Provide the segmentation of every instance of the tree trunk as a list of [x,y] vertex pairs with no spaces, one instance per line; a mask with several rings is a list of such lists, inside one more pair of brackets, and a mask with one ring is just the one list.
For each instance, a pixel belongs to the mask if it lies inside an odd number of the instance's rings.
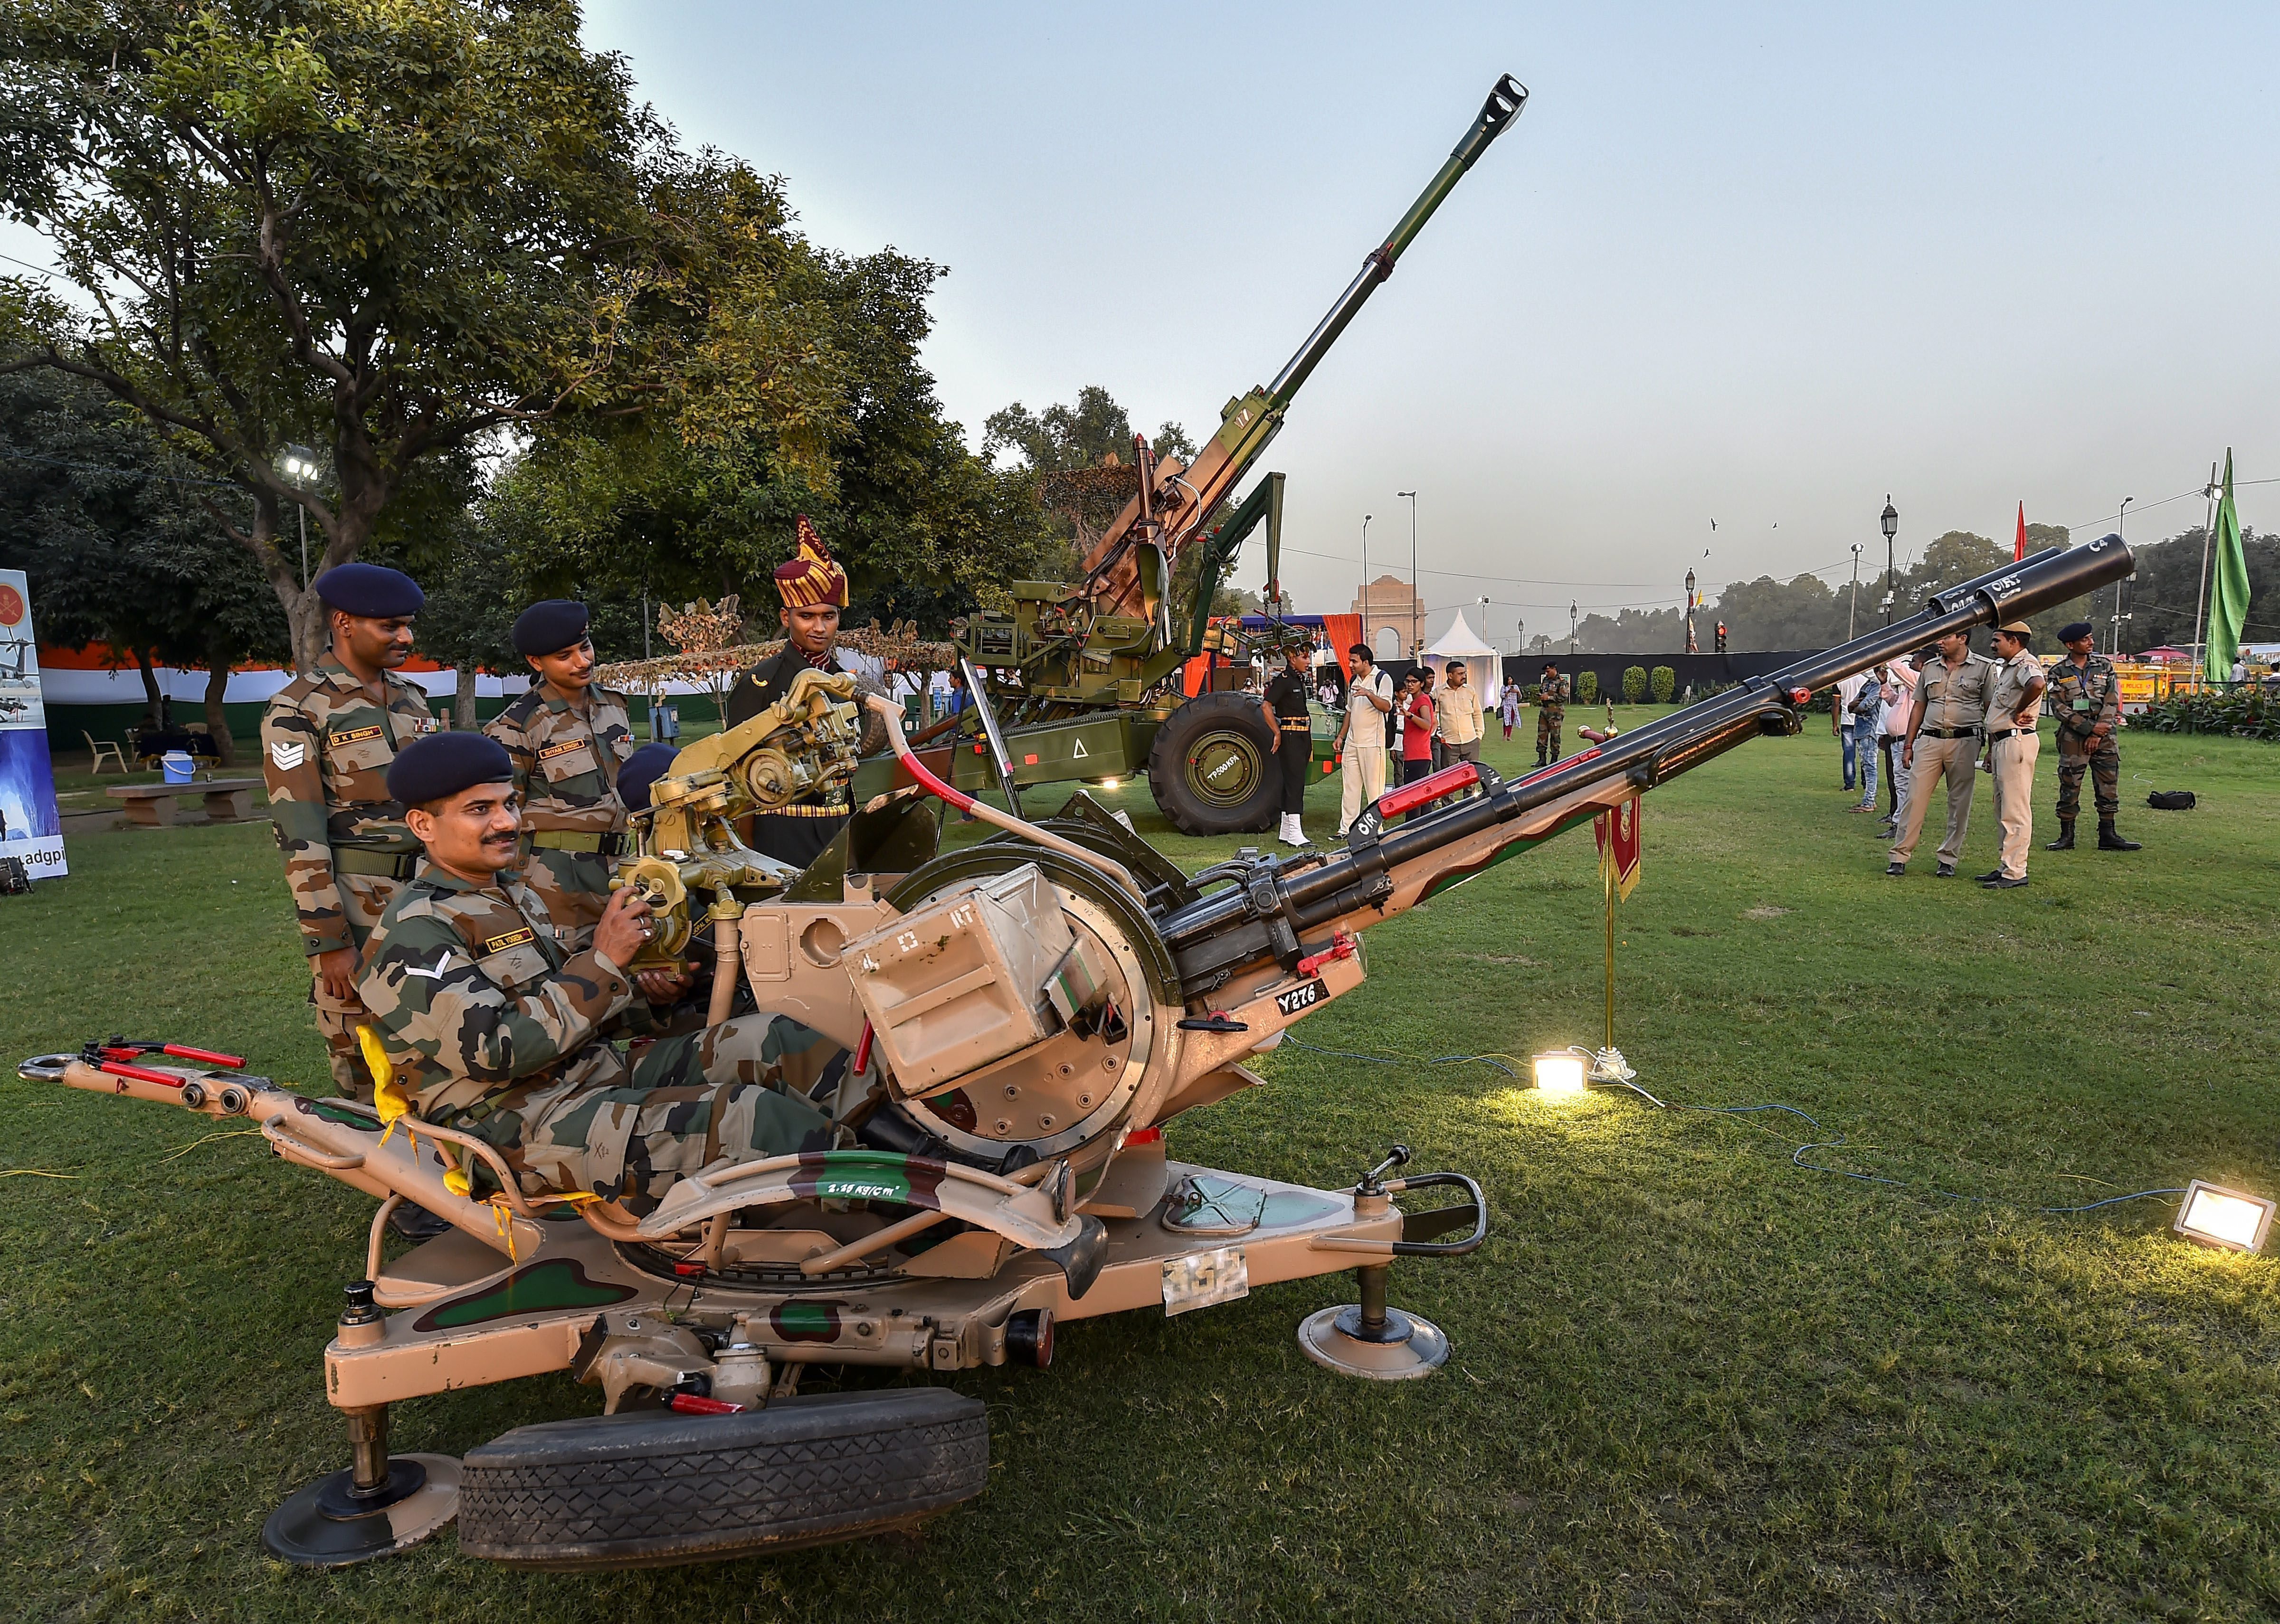
[[452,706],[452,725],[455,730],[474,731],[479,727],[476,697],[477,672],[472,664],[461,664],[455,673],[456,688]]
[[132,651],[141,675],[146,703],[144,727],[154,729],[159,726],[162,697],[147,648],[136,647]]
[[226,720],[224,698],[232,663],[224,656],[217,652],[211,659],[204,706],[209,733],[217,746],[219,766],[228,766],[235,764],[234,740]]

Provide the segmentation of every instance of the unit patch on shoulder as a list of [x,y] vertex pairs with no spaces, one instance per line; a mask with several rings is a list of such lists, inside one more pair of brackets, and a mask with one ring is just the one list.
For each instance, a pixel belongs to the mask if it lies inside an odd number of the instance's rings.
[[488,938],[483,942],[486,953],[497,953],[511,948],[529,943],[535,941],[535,932],[528,926]]
[[559,741],[543,747],[537,752],[537,758],[542,761],[588,748],[588,740],[581,738]]
[[270,758],[279,771],[289,772],[297,770],[305,763],[308,747],[304,742],[289,742],[280,740],[273,743],[269,748]]
[[328,743],[336,746],[343,746],[383,737],[383,729],[378,724],[327,734]]

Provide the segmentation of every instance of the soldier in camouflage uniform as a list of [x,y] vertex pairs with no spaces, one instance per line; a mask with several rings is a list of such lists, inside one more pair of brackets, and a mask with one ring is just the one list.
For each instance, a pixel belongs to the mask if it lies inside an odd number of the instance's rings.
[[499,1148],[527,1194],[590,1190],[644,1216],[679,1178],[705,1169],[832,1145],[829,1120],[808,1097],[843,1074],[846,1051],[797,1022],[761,1013],[654,1043],[635,1059],[611,1045],[610,1036],[647,1027],[652,1004],[669,1003],[687,987],[687,973],[625,969],[650,936],[649,907],[631,887],[617,892],[594,927],[591,946],[574,952],[532,890],[514,876],[520,827],[511,759],[497,742],[473,734],[443,734],[404,754],[389,777],[429,859],[389,907],[368,943],[361,989],[374,1024],[421,1119],[476,1134]]
[[1564,706],[1570,694],[1568,682],[1553,662],[1545,662],[1538,687],[1539,723],[1537,731],[1536,766],[1541,767],[1559,762],[1563,753]]
[[2093,628],[2088,620],[2066,625],[2059,634],[2068,656],[2051,666],[2045,706],[2056,719],[2059,762],[2058,837],[2045,850],[2074,850],[2082,781],[2086,769],[2091,777],[2099,828],[2099,850],[2137,850],[2142,846],[2122,837],[2117,830],[2119,759],[2115,736],[2121,723],[2119,678],[2110,660],[2093,653]]
[[627,697],[593,683],[595,660],[585,604],[551,599],[531,606],[515,622],[512,639],[536,673],[534,685],[483,729],[505,747],[512,759],[525,820],[523,881],[536,893],[575,952],[585,945],[606,904],[614,859],[622,854],[627,812],[614,789],[620,766],[636,747]]
[[385,775],[398,750],[436,727],[423,691],[392,673],[412,650],[412,619],[425,602],[417,585],[396,570],[353,563],[326,572],[313,583],[331,614],[332,650],[310,674],[296,678],[269,701],[259,729],[270,813],[313,980],[312,998],[336,1088],[346,1097],[369,1101],[374,1087],[358,1047],[356,1027],[366,1015],[357,992],[358,958],[366,938],[418,861],[418,850],[385,786]]

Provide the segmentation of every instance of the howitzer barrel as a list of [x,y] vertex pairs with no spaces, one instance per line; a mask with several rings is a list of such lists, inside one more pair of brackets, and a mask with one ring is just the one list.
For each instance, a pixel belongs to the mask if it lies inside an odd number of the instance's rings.
[[1529,93],[1508,73],[1497,81],[1469,131],[1383,242],[1367,257],[1360,271],[1321,322],[1267,389],[1270,410],[1282,410],[1378,285],[1391,274],[1396,261],[1480,155],[1523,109]]
[[1651,788],[1754,735],[1797,731],[1799,709],[1813,692],[1952,633],[2020,619],[2080,596],[2134,570],[2130,551],[2119,535],[2110,535],[2070,550],[2053,549],[1935,594],[1919,614],[1696,704],[1559,764],[1360,843],[1326,863],[1215,893],[1162,918],[1159,928],[1187,981],[1197,982],[1266,956],[1275,920],[1298,932],[1319,927],[1390,892],[1389,872],[1611,778],[1627,778],[1641,789]]

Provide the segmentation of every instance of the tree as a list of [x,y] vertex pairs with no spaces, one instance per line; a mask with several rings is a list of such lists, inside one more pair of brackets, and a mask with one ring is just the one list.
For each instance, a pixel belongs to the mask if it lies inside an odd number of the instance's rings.
[[1625,704],[1637,704],[1645,698],[1648,687],[1648,673],[1645,667],[1632,665],[1623,670],[1621,678],[1621,692]]
[[[1011,454],[1016,472],[1028,481],[1066,553],[1052,572],[1058,579],[1073,579],[1082,572],[1082,561],[1139,489],[1134,433],[1128,413],[1102,386],[1081,387],[1075,404],[1057,404],[1034,414],[1017,401],[985,419],[982,455],[995,464]],[[1151,447],[1157,455],[1192,459],[1195,447],[1180,424],[1161,424]],[[1185,576],[1177,573],[1186,557],[1175,561],[1175,601],[1192,601],[1198,564],[1188,564]],[[1223,518],[1223,511],[1206,517],[1198,534]]]
[[[572,412],[635,412],[697,377],[721,423],[767,415],[793,454],[813,463],[836,398],[827,367],[810,354],[803,312],[751,296],[767,281],[766,235],[706,235],[721,212],[681,206],[720,193],[719,162],[677,153],[663,124],[630,101],[626,64],[579,44],[577,8],[565,0],[393,0],[389,5],[321,5],[308,0],[21,0],[0,17],[0,187],[14,218],[39,227],[90,307],[73,331],[0,357],[0,367],[51,366],[95,382],[144,414],[170,451],[250,498],[204,497],[208,512],[254,558],[291,620],[296,660],[305,669],[324,645],[322,606],[302,585],[282,517],[297,505],[322,535],[324,568],[355,558],[423,460]],[[286,477],[280,450],[298,440],[329,448],[335,485],[323,490]]]
[[146,425],[90,383],[50,371],[0,377],[0,567],[23,568],[31,581],[44,635],[63,645],[101,643],[133,658],[142,672],[152,725],[160,709],[154,663],[208,672],[203,712],[225,766],[236,759],[222,701],[232,666],[250,659],[282,658],[288,646],[287,627],[276,601],[245,552],[220,531],[197,499],[203,482],[184,469],[170,466]]

